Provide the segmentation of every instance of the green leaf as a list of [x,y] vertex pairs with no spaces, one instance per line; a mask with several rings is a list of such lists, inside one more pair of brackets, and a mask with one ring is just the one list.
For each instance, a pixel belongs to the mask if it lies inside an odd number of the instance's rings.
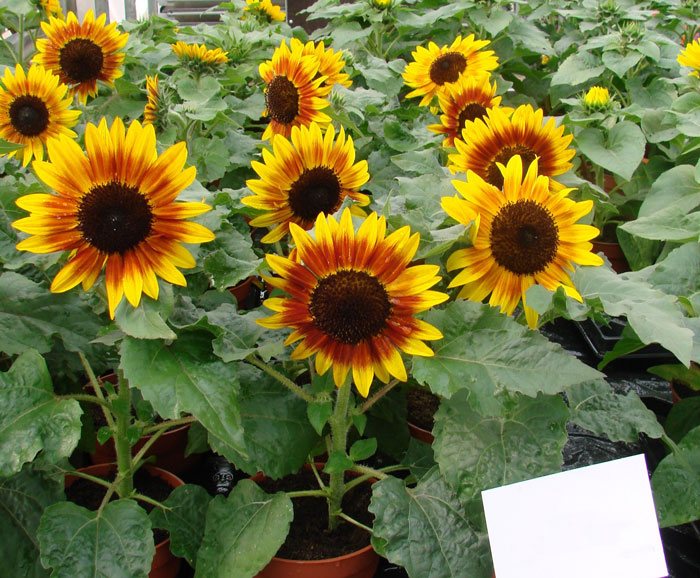
[[634,391],[630,391],[625,395],[621,395],[614,392],[608,383],[603,380],[598,380],[572,386],[566,391],[571,413],[571,421],[596,435],[603,435],[612,441],[629,442],[638,442],[640,432],[652,438],[660,438],[665,432],[653,413],[647,408]]
[[603,64],[616,75],[621,78],[625,75],[625,73],[637,64],[644,56],[638,52],[632,51],[624,54],[614,51],[604,51],[602,55]]
[[534,54],[552,54],[553,50],[552,46],[546,34],[543,34],[541,30],[533,23],[521,18],[514,18],[509,25],[507,35],[517,45],[521,45]]
[[196,557],[204,535],[206,519],[206,513],[211,497],[207,491],[201,486],[189,484],[175,488],[164,503],[169,509],[155,508],[150,514],[150,519],[153,527],[167,530],[170,536],[170,550],[177,557],[185,558],[191,566],[195,565]]
[[628,121],[623,121],[616,124],[608,132],[595,128],[586,128],[576,136],[576,142],[581,153],[587,157],[594,163],[607,170],[620,176],[626,180],[630,180],[634,172],[641,162],[644,155],[646,141],[643,134],[638,126]]
[[146,512],[135,501],[123,499],[108,503],[101,511],[91,511],[70,502],[65,502],[49,506],[42,517],[38,533],[42,564],[53,569],[52,578],[71,578],[77,576],[98,576],[128,578],[147,578],[155,551],[150,521]]
[[679,165],[661,174],[652,185],[639,210],[639,217],[646,217],[651,216],[663,210],[677,207],[685,214],[700,204],[700,184],[695,177],[695,167],[688,165]]
[[661,210],[653,215],[640,218],[622,225],[623,230],[644,239],[684,242],[695,241],[700,237],[700,212],[688,214],[682,207],[672,205]]
[[262,262],[252,250],[252,239],[240,233],[226,222],[217,233],[216,240],[207,246],[209,253],[204,260],[204,270],[210,277],[215,287],[220,290],[224,290],[235,285],[255,273]]
[[293,515],[293,509],[291,501],[286,494],[280,492],[271,497],[250,480],[241,480],[226,499],[219,495],[211,501],[207,513],[204,537],[197,559],[196,578],[251,578],[266,566],[285,541]]
[[318,435],[322,435],[325,426],[333,412],[333,407],[331,401],[326,401],[324,402],[317,402],[309,403],[307,407],[307,416]]
[[694,428],[700,426],[700,397],[688,397],[681,400],[673,405],[664,423],[664,427],[668,436],[677,443]]
[[9,154],[9,153],[20,149],[24,147],[24,145],[20,144],[13,143],[0,139],[0,157]]
[[24,464],[33,460],[38,453],[42,451],[44,459],[54,464],[59,459],[68,457],[74,450],[80,438],[82,409],[76,400],[59,400],[54,395],[50,376],[44,360],[36,351],[31,350],[19,356],[8,371],[0,374],[0,476],[9,476],[19,472]]
[[103,324],[76,292],[53,294],[46,288],[14,272],[0,273],[0,351],[14,356],[32,348],[42,353],[50,352],[55,335],[60,337],[66,349],[70,351],[86,351],[89,341],[95,338]]
[[121,367],[130,383],[141,391],[143,397],[153,405],[155,411],[163,418],[178,419],[183,413],[193,415],[212,434],[223,441],[236,452],[245,455],[239,400],[238,366],[234,364],[225,364],[212,354],[209,336],[196,332],[182,334],[175,342],[169,344],[158,340],[140,340],[128,337],[121,344]]
[[677,452],[670,454],[660,462],[652,476],[652,486],[660,527],[676,526],[700,519],[700,427],[695,427],[679,442]]
[[586,82],[592,79],[596,79],[605,71],[605,66],[601,65],[598,59],[587,52],[576,52],[564,60],[559,66],[551,81],[551,86],[564,85],[575,86]]
[[587,301],[599,299],[606,313],[613,317],[625,316],[636,334],[645,344],[658,343],[674,354],[678,360],[687,365],[690,361],[693,341],[693,332],[684,326],[683,315],[674,298],[654,289],[647,283],[635,280],[632,273],[619,275],[604,267],[580,267],[572,276],[573,284]]
[[368,459],[370,457],[377,451],[377,442],[376,438],[371,438],[367,439],[358,440],[352,444],[349,453],[350,459],[356,462]]
[[663,260],[653,266],[653,271],[647,279],[651,285],[669,295],[689,296],[700,291],[700,245],[693,243],[687,243],[675,249]]
[[191,101],[200,105],[205,103],[219,94],[221,87],[220,83],[212,76],[203,76],[198,79],[188,77],[181,80],[177,83],[177,90],[182,99],[186,101]]
[[135,308],[125,300],[120,303],[115,312],[115,323],[125,334],[135,338],[150,339],[175,339],[176,335],[166,323],[163,317],[167,318],[173,307],[173,293],[170,286],[161,285],[159,299],[156,301],[144,295],[139,306]]
[[465,502],[478,496],[482,490],[525,480],[559,471],[562,463],[562,450],[567,440],[566,425],[569,415],[568,409],[560,396],[539,396],[531,398],[520,395],[500,401],[501,409],[499,413],[487,416],[481,415],[471,408],[465,392],[443,401],[435,417],[433,449],[442,474],[460,498]]
[[[470,393],[470,402],[475,409],[482,411],[498,411],[500,406],[493,395],[501,391],[521,392],[534,397],[539,392],[554,394],[573,384],[602,377],[601,373],[587,366],[537,332],[531,331],[488,305],[466,301],[455,301],[442,310],[432,310],[426,317],[426,321],[440,328],[445,338],[432,344],[434,357],[415,357],[413,363],[413,376],[421,383],[427,384],[434,393],[447,398],[460,390],[467,389]],[[542,372],[543,366],[548,368],[546,377]]]
[[49,572],[42,567],[39,557],[39,550],[36,534],[43,510],[52,504],[65,500],[62,476],[58,479],[26,465],[21,472],[10,478],[0,479],[0,509],[3,513],[0,519],[0,554],[5,571],[14,578],[46,578]]
[[[270,478],[277,479],[297,471],[301,468],[310,452],[319,441],[319,437],[307,418],[307,404],[273,378],[248,365],[240,365],[237,370],[238,379],[240,383],[240,393],[237,398],[239,402],[245,449],[248,458],[233,454],[230,459],[240,469],[251,475],[263,470]],[[220,448],[216,440],[210,440],[214,449]]]
[[278,357],[284,350],[283,339],[278,331],[267,329],[258,324],[256,320],[269,316],[261,311],[237,312],[235,307],[230,304],[223,304],[215,310],[206,314],[206,320],[220,333],[213,342],[214,353],[226,362],[242,360],[252,353],[256,353],[265,360],[269,360],[273,356]]
[[372,499],[369,509],[375,515],[372,542],[376,550],[390,561],[403,567],[411,578],[490,578],[492,573],[490,556],[486,534],[477,532],[468,519],[462,505],[435,469],[421,479],[415,488],[407,488],[400,479],[389,477],[374,484]]
[[648,372],[661,377],[669,382],[674,381],[680,382],[697,391],[700,391],[700,371],[696,368],[692,366],[689,368],[679,364],[670,364],[668,365],[659,365],[647,369]]
[[390,98],[396,96],[402,88],[404,81],[400,74],[404,69],[406,64],[404,60],[396,60],[389,62],[368,54],[366,62],[355,62],[355,66],[363,75],[367,83],[367,88],[383,92]]
[[352,460],[343,452],[331,452],[327,460],[323,469],[324,472],[329,474],[345,472],[351,468],[354,464]]

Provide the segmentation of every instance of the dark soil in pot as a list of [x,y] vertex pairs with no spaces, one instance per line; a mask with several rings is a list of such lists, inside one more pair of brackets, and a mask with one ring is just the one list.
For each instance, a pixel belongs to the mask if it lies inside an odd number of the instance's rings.
[[[342,523],[332,532],[328,532],[328,513],[325,498],[293,498],[294,517],[287,539],[275,556],[298,560],[317,560],[345,555],[365,547],[370,543],[370,537],[367,532],[349,523]],[[371,485],[361,484],[347,492],[342,503],[343,511],[351,517],[368,526],[372,527],[373,517],[367,510],[371,496]],[[258,483],[265,491],[272,494],[279,491],[293,491],[313,489],[319,487],[312,471],[305,470],[299,473],[277,480],[264,479]],[[328,483],[328,477],[321,473],[324,483]]]
[[427,431],[432,431],[434,423],[434,415],[439,408],[440,398],[429,391],[424,389],[414,387],[409,389],[407,393],[407,421]]

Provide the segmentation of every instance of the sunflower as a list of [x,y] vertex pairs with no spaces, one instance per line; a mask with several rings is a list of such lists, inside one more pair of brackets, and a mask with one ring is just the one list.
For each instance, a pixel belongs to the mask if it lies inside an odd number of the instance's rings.
[[324,83],[327,87],[335,84],[339,84],[345,87],[350,87],[352,83],[349,79],[349,74],[341,72],[345,66],[345,62],[341,51],[335,51],[331,48],[326,49],[323,41],[316,43],[309,41],[305,44],[295,38],[290,38],[290,46],[292,51],[301,47],[303,55],[309,55],[315,57],[319,64],[317,75],[326,76]]
[[147,76],[146,77],[147,103],[144,108],[143,119],[143,125],[159,125],[159,110],[160,106],[159,87],[159,81],[158,76]]
[[497,83],[490,84],[488,75],[471,76],[449,86],[448,90],[438,95],[440,106],[443,113],[440,117],[441,124],[428,125],[428,129],[435,133],[445,135],[442,145],[446,147],[453,147],[455,138],[459,138],[466,122],[484,118],[488,109],[499,106],[502,98],[496,95]]
[[597,86],[593,86],[587,91],[583,97],[583,104],[586,109],[592,112],[599,111],[603,111],[611,108],[611,100],[608,88]]
[[251,12],[269,22],[277,21],[281,22],[286,20],[286,15],[279,6],[272,4],[271,0],[246,0],[246,5],[243,10],[246,11]]
[[287,234],[292,222],[305,229],[312,228],[319,213],[331,214],[337,211],[346,197],[350,197],[361,207],[369,204],[369,196],[359,192],[359,188],[369,180],[367,161],[363,160],[355,163],[355,152],[352,137],[346,137],[342,126],[336,140],[335,130],[332,125],[327,128],[324,136],[318,124],[313,123],[308,127],[292,127],[291,142],[281,135],[272,141],[273,152],[263,149],[264,163],[253,161],[251,166],[261,178],[248,180],[246,184],[255,195],[243,198],[242,202],[249,206],[266,211],[266,213],[252,220],[250,224],[255,227],[275,226],[261,241],[267,243],[275,243]]
[[442,338],[440,330],[413,316],[448,299],[447,294],[428,290],[440,280],[437,265],[408,266],[418,247],[419,233],[411,234],[407,226],[385,237],[386,221],[372,212],[358,229],[354,230],[349,209],[345,209],[339,221],[320,213],[315,222],[315,238],[293,223],[289,228],[296,244],[299,260],[294,260],[273,254],[267,254],[267,263],[278,276],[265,278],[271,285],[287,292],[289,297],[267,299],[263,304],[277,313],[257,322],[268,328],[289,328],[293,330],[285,344],[302,340],[290,356],[294,359],[305,359],[315,354],[315,368],[322,375],[332,366],[335,386],[342,387],[350,369],[356,387],[362,396],[367,396],[375,374],[385,384],[391,376],[403,381],[408,379],[399,349],[411,355],[432,356],[434,352],[422,341]]
[[680,65],[694,69],[690,74],[694,76],[700,76],[700,39],[696,39],[687,45],[684,50],[681,51],[677,58],[677,60]]
[[[498,163],[505,165],[512,156],[520,155],[526,166],[538,157],[539,173],[549,178],[567,172],[572,166],[570,160],[575,154],[574,148],[567,148],[573,139],[573,135],[564,135],[564,126],[556,127],[555,120],[551,117],[544,125],[542,109],[535,110],[529,105],[521,105],[511,113],[499,107],[489,109],[485,118],[466,122],[460,139],[455,139],[454,144],[457,149],[457,153],[449,155],[449,168],[453,173],[472,171],[491,184],[499,188],[503,186],[503,178]],[[550,185],[554,191],[563,188],[557,183],[550,179]]]
[[5,69],[3,80],[4,88],[0,85],[0,138],[24,147],[8,153],[9,157],[22,155],[22,163],[25,167],[32,158],[43,159],[44,145],[47,139],[62,134],[72,138],[78,136],[70,128],[77,124],[81,112],[76,110],[70,110],[71,98],[64,98],[69,88],[60,82],[58,77],[38,65],[32,65],[26,75],[21,65],[16,65],[14,76],[9,67]]
[[473,34],[463,39],[460,34],[450,46],[445,45],[439,48],[434,42],[429,42],[427,49],[419,45],[412,55],[415,60],[406,66],[403,76],[405,83],[414,90],[405,96],[408,98],[422,96],[420,106],[426,106],[430,104],[434,96],[464,76],[478,76],[493,70],[498,66],[498,59],[493,51],[481,51],[491,42],[487,40],[475,40]]
[[573,189],[563,189],[555,193],[550,192],[549,178],[538,174],[538,159],[532,160],[523,179],[523,161],[517,154],[509,160],[506,167],[499,163],[504,183],[502,188],[494,187],[472,171],[468,173],[466,182],[454,180],[453,184],[464,199],[457,197],[443,197],[441,206],[449,215],[465,224],[479,216],[472,247],[457,250],[448,257],[447,270],[463,269],[450,283],[449,287],[461,286],[459,297],[479,302],[490,294],[489,305],[500,306],[502,313],[511,314],[522,298],[528,326],[536,328],[538,313],[527,305],[525,295],[527,289],[535,283],[553,291],[561,286],[567,295],[581,301],[581,297],[574,287],[567,271],[573,271],[572,263],[597,266],[603,263],[601,258],[591,252],[592,245],[589,241],[600,233],[596,227],[575,222],[591,211],[593,205],[592,201],[576,202],[567,197]]
[[104,118],[98,126],[88,122],[85,132],[86,156],[76,142],[62,135],[47,142],[50,162],[35,161],[32,166],[39,178],[55,190],[56,194],[30,194],[16,199],[17,206],[30,212],[30,216],[14,221],[13,227],[32,236],[19,242],[16,248],[36,253],[70,251],[70,258],[51,283],[51,292],[64,292],[81,283],[85,291],[92,286],[104,267],[110,318],[124,295],[134,307],[139,305],[142,292],[154,299],[158,299],[159,289],[156,275],[173,284],[186,285],[185,278],[177,267],[190,268],[195,265],[194,257],[180,244],[212,241],[214,234],[201,225],[184,221],[211,209],[208,205],[198,202],[175,202],[177,195],[195,179],[195,167],[184,169],[187,153],[185,142],[176,143],[158,156],[154,126],[143,127],[136,121],[132,122],[127,132],[121,119],[116,118],[110,128]]
[[223,51],[221,48],[209,49],[203,44],[188,44],[182,41],[179,41],[171,45],[173,52],[184,62],[199,65],[213,66],[221,64],[225,64],[228,60],[227,52]]
[[53,16],[62,20],[63,16],[62,8],[59,0],[39,0],[39,5],[43,10],[46,16]]
[[93,10],[88,10],[81,24],[73,12],[69,12],[65,21],[49,16],[49,22],[42,22],[41,26],[46,38],[36,40],[37,53],[32,61],[42,65],[59,76],[62,82],[70,87],[73,93],[77,93],[80,103],[85,104],[88,96],[95,96],[97,92],[97,80],[110,84],[124,74],[120,68],[125,56],[120,50],[126,45],[129,35],[116,30],[116,22],[106,25],[106,14],[102,14],[95,20]]
[[317,76],[319,62],[315,57],[303,54],[303,46],[298,45],[291,51],[284,40],[273,54],[272,60],[261,63],[258,71],[266,84],[265,93],[266,108],[264,114],[271,119],[262,137],[264,141],[278,134],[289,137],[293,126],[307,126],[312,122],[326,125],[332,120],[321,110],[330,105],[326,98],[332,87],[324,84],[326,76]]

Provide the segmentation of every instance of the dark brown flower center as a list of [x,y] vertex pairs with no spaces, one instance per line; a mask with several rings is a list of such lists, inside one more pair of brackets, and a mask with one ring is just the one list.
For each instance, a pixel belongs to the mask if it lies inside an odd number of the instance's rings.
[[496,163],[500,163],[505,166],[512,157],[519,154],[522,160],[523,172],[526,172],[530,165],[537,155],[532,149],[524,145],[519,145],[503,147],[488,166],[486,181],[499,188],[503,188],[503,177]]
[[467,68],[467,60],[465,56],[458,52],[447,52],[434,60],[430,68],[429,75],[432,81],[438,85],[443,85],[446,83],[453,83],[457,81],[460,75]]
[[108,254],[118,253],[123,254],[139,245],[151,233],[153,215],[150,204],[145,196],[136,188],[120,182],[111,181],[105,184],[93,186],[80,202],[78,210],[78,227],[86,241],[99,250]]
[[339,208],[342,201],[341,188],[339,179],[331,169],[323,166],[305,170],[291,186],[289,193],[289,205],[294,214],[304,220],[313,222],[320,213],[332,214]]
[[83,38],[75,38],[66,43],[60,50],[59,55],[59,61],[61,69],[71,83],[81,83],[86,81],[98,79],[103,69],[104,56],[101,48],[91,40]]
[[559,242],[558,227],[550,211],[533,200],[520,200],[503,206],[493,220],[490,236],[491,251],[497,263],[512,273],[519,275],[531,275],[542,271],[555,259]]
[[291,124],[298,115],[299,107],[299,92],[295,85],[285,76],[275,76],[268,85],[265,94],[266,107],[268,111],[269,116],[276,121],[283,124]]
[[460,113],[458,117],[458,131],[460,135],[464,127],[466,122],[467,121],[473,121],[476,119],[480,119],[486,116],[487,109],[479,103],[473,102],[475,103],[469,103]]
[[49,112],[44,102],[38,97],[31,95],[21,95],[12,102],[9,108],[9,115],[11,124],[14,129],[21,134],[28,137],[33,137],[42,134],[49,125]]
[[386,326],[392,309],[388,294],[381,283],[374,276],[362,271],[342,270],[321,279],[311,295],[309,311],[317,327],[323,332],[343,344],[356,345],[382,332]]

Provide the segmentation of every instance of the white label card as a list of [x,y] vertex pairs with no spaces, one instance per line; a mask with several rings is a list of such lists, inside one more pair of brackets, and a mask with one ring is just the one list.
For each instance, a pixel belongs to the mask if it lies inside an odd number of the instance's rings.
[[497,578],[662,578],[668,576],[644,455],[637,455],[483,491],[482,495],[495,571]]

